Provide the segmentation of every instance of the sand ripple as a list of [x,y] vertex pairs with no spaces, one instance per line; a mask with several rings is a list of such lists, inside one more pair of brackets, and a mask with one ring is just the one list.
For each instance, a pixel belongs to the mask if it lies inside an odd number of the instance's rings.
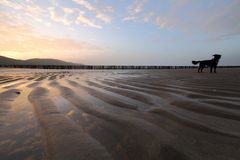
[[227,159],[239,159],[240,153],[240,77],[240,69],[219,69],[218,74],[199,74],[192,70],[159,70],[121,71],[115,70],[111,71],[79,71],[43,70],[20,73],[5,73],[0,76],[0,151],[1,159],[59,159],[84,159],[88,160],[95,159],[138,160],[150,160],[161,159],[165,160],[214,159],[222,160]]

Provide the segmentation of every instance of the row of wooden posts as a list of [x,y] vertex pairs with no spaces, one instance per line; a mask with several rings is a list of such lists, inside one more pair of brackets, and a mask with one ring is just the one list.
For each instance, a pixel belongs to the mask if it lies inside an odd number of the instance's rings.
[[[186,69],[197,68],[197,66],[141,66],[129,65],[131,66],[125,65],[0,65],[0,67],[9,68],[24,68],[41,69],[91,69],[95,70],[104,69],[117,69],[121,70],[128,69]],[[219,68],[239,68],[240,66],[219,66]]]
[[138,66],[130,65],[132,66],[122,65],[0,65],[0,67],[13,68],[25,68],[48,69],[183,69],[196,68],[193,66]]

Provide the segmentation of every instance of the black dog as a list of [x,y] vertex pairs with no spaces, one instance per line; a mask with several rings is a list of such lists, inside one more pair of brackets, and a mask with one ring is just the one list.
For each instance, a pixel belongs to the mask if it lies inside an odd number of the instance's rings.
[[221,55],[216,54],[212,55],[214,56],[214,58],[210,60],[197,61],[193,61],[191,62],[195,65],[199,63],[200,63],[199,65],[198,72],[202,72],[205,67],[208,66],[210,67],[210,72],[212,72],[213,67],[214,69],[215,74],[216,72],[217,65],[219,61],[219,60],[221,57]]

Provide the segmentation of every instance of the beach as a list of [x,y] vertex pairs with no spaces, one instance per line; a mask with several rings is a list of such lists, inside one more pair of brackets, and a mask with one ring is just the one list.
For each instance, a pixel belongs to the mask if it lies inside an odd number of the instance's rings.
[[212,160],[239,160],[240,154],[240,69],[230,69],[219,68],[216,73],[209,73],[207,68],[204,73],[197,73],[197,69],[173,69],[151,70],[57,70],[25,69],[0,69],[0,160],[10,160],[14,159],[23,160],[109,160]]

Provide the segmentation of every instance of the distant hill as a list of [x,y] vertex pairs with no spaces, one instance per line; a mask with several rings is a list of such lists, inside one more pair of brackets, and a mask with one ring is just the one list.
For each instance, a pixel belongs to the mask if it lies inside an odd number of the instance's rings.
[[2,56],[0,56],[0,65],[81,65],[83,64],[78,64],[69,62],[61,61],[63,60],[53,59],[41,59],[37,58],[25,60],[20,60],[6,57]]
[[20,60],[18,60],[6,57],[2,56],[0,56],[0,65],[17,65],[22,64],[22,61]]

